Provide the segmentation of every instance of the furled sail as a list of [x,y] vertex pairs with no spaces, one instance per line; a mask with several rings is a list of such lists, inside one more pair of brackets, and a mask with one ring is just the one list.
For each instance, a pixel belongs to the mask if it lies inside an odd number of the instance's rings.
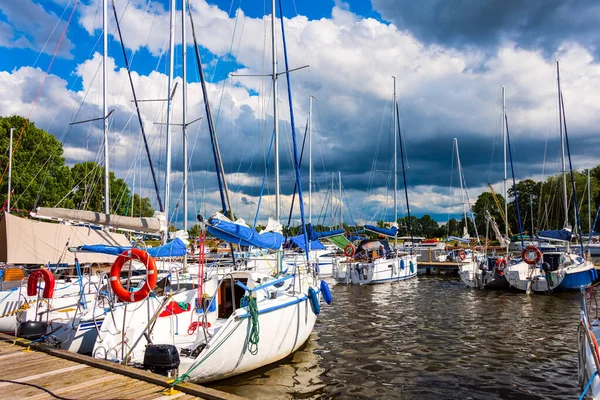
[[167,226],[164,214],[157,212],[154,217],[129,217],[83,210],[76,210],[60,208],[55,208],[39,207],[36,212],[31,213],[32,217],[64,221],[110,227],[117,229],[138,232],[142,232],[156,234],[167,231]]
[[284,238],[281,233],[282,229],[281,224],[270,218],[269,219],[266,229],[260,232],[260,233],[246,225],[244,219],[239,219],[233,222],[220,213],[217,213],[209,218],[207,228],[209,233],[218,238],[228,242],[244,246],[252,246],[267,249],[277,250],[281,248]]
[[502,247],[508,247],[510,243],[510,239],[505,236],[502,235],[497,224],[492,216],[490,214],[486,209],[486,213],[485,217],[488,222],[490,225],[497,239]]
[[380,234],[391,237],[395,237],[396,236],[398,231],[398,227],[397,223],[393,223],[391,228],[381,228],[371,225],[365,225],[364,228],[375,233]]
[[[155,258],[178,257],[185,255],[187,250],[184,242],[179,238],[177,238],[164,245],[156,247],[151,247],[144,249],[149,255]],[[96,253],[108,254],[117,256],[126,251],[131,249],[133,246],[113,246],[101,244],[97,244],[93,245],[84,245],[77,249],[78,251]]]
[[[293,237],[291,237],[290,240],[295,246],[303,250],[304,251],[306,251],[306,247],[305,243],[304,236],[303,234]],[[317,240],[314,240],[310,242],[310,250],[325,250],[326,248],[322,243]]]
[[564,229],[564,228],[560,230],[550,230],[540,231],[537,235],[541,238],[558,240],[565,241],[570,241],[572,237],[572,232],[568,229]]
[[325,238],[337,235],[344,234],[344,230],[343,229],[327,231],[325,232],[318,232],[313,229],[312,224],[308,223],[307,225],[306,223],[306,232],[311,241],[314,241],[323,238]]

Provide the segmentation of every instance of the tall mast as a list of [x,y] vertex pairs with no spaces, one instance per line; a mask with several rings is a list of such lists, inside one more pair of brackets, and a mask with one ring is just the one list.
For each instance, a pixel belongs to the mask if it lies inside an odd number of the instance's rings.
[[[280,219],[280,175],[279,152],[279,136],[278,113],[278,102],[277,79],[277,66],[276,49],[275,45],[276,41],[275,31],[276,11],[276,5],[275,0],[271,0],[272,16],[271,20],[272,42],[272,74],[273,98],[274,137],[275,179],[275,218],[279,223]],[[277,270],[281,272],[281,252],[277,251]]]
[[108,120],[107,116],[108,112],[107,105],[107,63],[108,41],[108,13],[107,0],[103,0],[103,117],[104,115],[103,124],[104,150],[104,199],[105,213],[110,214],[110,198],[109,175],[109,157],[108,134]]
[[313,96],[309,94],[309,107],[308,130],[309,155],[309,197],[308,201],[309,205],[309,224],[313,225],[312,224],[312,104]]
[[271,4],[272,8],[271,29],[272,27],[272,66],[273,100],[274,135],[274,147],[275,169],[275,198],[276,202],[275,209],[275,217],[278,222],[280,218],[280,181],[279,148],[279,137],[278,114],[277,74],[277,69],[276,50],[275,43],[276,39],[275,32],[276,8],[275,0],[272,0]]
[[592,226],[591,223],[591,188],[590,183],[591,185],[590,176],[590,168],[588,168],[587,175],[588,184],[587,182],[588,190],[588,230],[591,236],[591,233]]
[[[397,130],[396,95],[396,77],[392,76],[393,80],[393,108],[394,142],[394,154],[393,167],[394,189],[393,197],[394,203],[393,209],[394,219],[394,223],[397,223],[398,218],[397,207]],[[394,239],[394,247],[397,248],[397,234]]]
[[342,200],[342,188],[341,175],[341,171],[338,171],[338,175],[339,193],[340,214],[339,217],[339,229],[343,229],[343,225],[342,208],[343,201]]
[[530,201],[530,206],[531,224],[531,231],[530,235],[533,239],[534,231],[534,224],[533,209],[532,202],[532,198],[531,195],[529,199]]
[[12,172],[13,140],[13,136],[14,128],[11,128],[10,131],[9,152],[8,176],[8,187],[7,208],[7,213],[10,213],[11,201],[11,178]]
[[332,171],[331,176],[331,187],[330,206],[330,228],[333,229],[334,217],[334,207],[333,203],[334,193],[334,174]]
[[507,146],[506,123],[506,111],[505,92],[505,88],[506,87],[502,86],[502,106],[503,114],[502,118],[503,130],[503,158],[504,174],[503,187],[504,203],[505,229],[505,233],[508,237],[509,228],[508,230],[508,219],[507,206],[508,202],[507,183]]
[[563,191],[564,213],[565,219],[564,223],[564,227],[569,227],[568,216],[568,210],[567,187],[566,169],[565,154],[565,141],[564,137],[562,117],[561,106],[561,99],[562,97],[560,83],[560,78],[559,61],[556,59],[557,77],[558,103],[559,123],[561,146],[562,175],[563,177]]
[[467,213],[465,205],[465,199],[463,185],[462,170],[460,161],[458,143],[457,138],[454,138],[454,143],[456,150],[457,161],[459,174],[460,188],[463,207],[463,216],[465,221],[465,225],[463,231],[465,234],[468,233],[468,229],[467,225],[468,225]]
[[[164,202],[165,206],[165,216],[168,227],[169,221],[170,187],[171,159],[171,109],[171,88],[173,79],[174,59],[174,44],[175,22],[175,0],[170,0],[170,22],[169,51],[169,62],[167,104],[166,127],[166,163],[165,186],[165,198]],[[162,240],[166,240],[165,236]]]
[[[186,124],[187,102],[187,77],[186,70],[187,66],[186,59],[187,54],[186,33],[186,0],[182,0],[181,24],[182,46],[182,84],[183,88],[182,101],[182,134],[183,156],[183,229],[186,233],[188,230],[188,156]],[[185,271],[187,264],[187,251],[184,256],[183,265]]]

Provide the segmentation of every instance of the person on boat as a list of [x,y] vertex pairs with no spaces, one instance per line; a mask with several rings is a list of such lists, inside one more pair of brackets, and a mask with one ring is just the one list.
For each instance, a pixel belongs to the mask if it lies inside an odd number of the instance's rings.
[[379,250],[379,256],[382,258],[386,258],[386,254],[387,256],[385,249],[383,245],[380,245]]

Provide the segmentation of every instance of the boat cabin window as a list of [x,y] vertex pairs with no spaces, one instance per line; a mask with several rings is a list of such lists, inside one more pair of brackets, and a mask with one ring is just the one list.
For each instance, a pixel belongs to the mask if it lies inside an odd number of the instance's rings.
[[246,286],[248,278],[242,278],[233,280],[229,278],[225,278],[219,288],[219,295],[218,318],[227,318],[237,309],[241,307],[241,299],[245,294],[245,290],[239,286],[235,284],[235,281],[239,281]]

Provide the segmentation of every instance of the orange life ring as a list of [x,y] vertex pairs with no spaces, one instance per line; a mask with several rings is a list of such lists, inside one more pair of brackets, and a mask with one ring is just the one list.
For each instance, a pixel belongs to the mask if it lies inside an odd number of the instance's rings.
[[465,260],[466,258],[466,253],[462,251],[459,254],[459,256],[461,260]]
[[27,285],[27,296],[36,296],[38,288],[37,286],[40,279],[44,280],[44,288],[41,296],[45,299],[49,299],[53,297],[54,290],[55,286],[55,280],[53,274],[47,269],[39,269],[34,271],[29,275]]
[[[524,262],[531,265],[536,264],[540,261],[542,257],[542,253],[541,252],[536,246],[531,245],[524,248],[521,255]],[[527,256],[529,252],[534,252],[535,254],[535,258],[533,259],[528,258]]]
[[495,266],[495,271],[500,275],[504,275],[504,269],[506,268],[507,264],[507,263],[506,259],[502,258],[498,258],[496,261]]
[[[111,268],[110,275],[110,284],[113,291],[118,298],[124,302],[137,302],[146,298],[156,285],[157,279],[157,271],[155,261],[146,251],[137,248],[133,248],[124,252],[118,256]],[[138,260],[145,265],[147,273],[147,279],[143,286],[138,290],[134,292],[129,291],[121,285],[120,276],[121,270],[126,262],[133,259]]]
[[353,244],[349,244],[344,247],[344,255],[347,257],[352,257],[355,255],[355,251],[356,251],[355,247]]

